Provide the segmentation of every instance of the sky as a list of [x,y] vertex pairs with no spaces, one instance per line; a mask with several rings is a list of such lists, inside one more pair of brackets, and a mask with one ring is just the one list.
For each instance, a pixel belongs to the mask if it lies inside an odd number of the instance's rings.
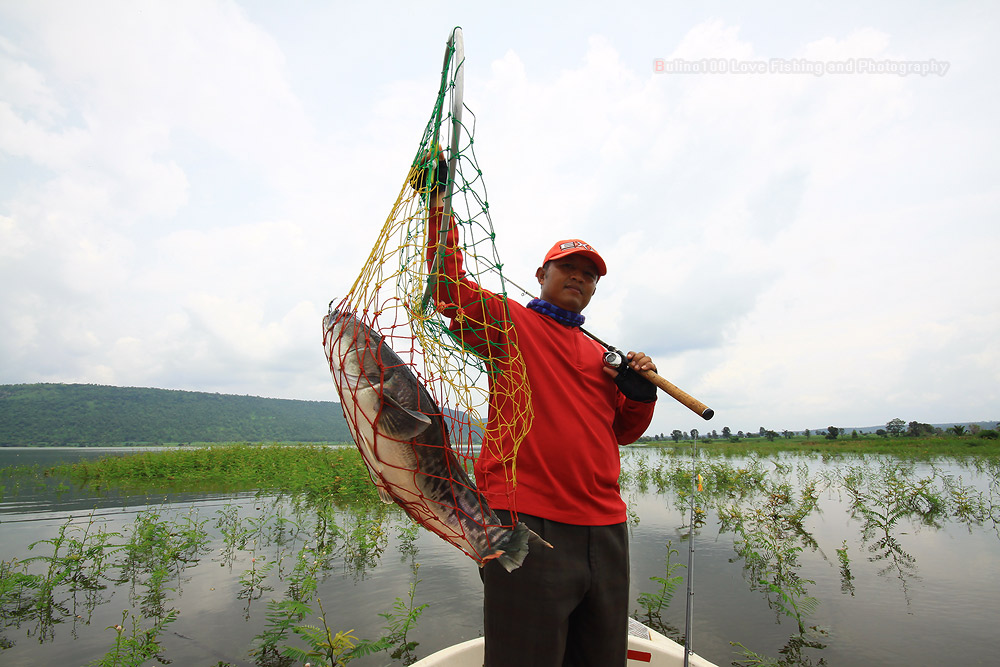
[[259,1],[0,2],[0,384],[59,382],[167,388],[292,399],[339,401],[323,355],[321,321],[329,303],[352,286],[396,198],[433,106],[446,39],[455,25],[463,28],[466,55],[465,102],[476,117],[476,146],[506,276],[528,281],[556,238],[584,238],[601,252],[609,268],[586,312],[588,330],[619,347],[649,353],[664,377],[712,407],[717,415],[708,423],[662,394],[648,435],[680,429],[789,430],[880,425],[894,418],[931,423],[1000,420],[1000,123],[1000,6],[990,2],[733,2],[539,3]]

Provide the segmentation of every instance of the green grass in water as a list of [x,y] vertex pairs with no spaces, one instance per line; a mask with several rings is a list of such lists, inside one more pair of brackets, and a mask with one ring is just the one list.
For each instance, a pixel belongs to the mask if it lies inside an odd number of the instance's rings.
[[67,477],[75,482],[98,489],[105,488],[139,489],[166,488],[173,490],[256,490],[295,493],[314,493],[346,501],[376,501],[378,497],[369,475],[357,450],[352,447],[327,447],[311,445],[293,445],[228,444],[201,448],[189,448],[103,457],[95,460],[57,466],[46,471],[49,475]]

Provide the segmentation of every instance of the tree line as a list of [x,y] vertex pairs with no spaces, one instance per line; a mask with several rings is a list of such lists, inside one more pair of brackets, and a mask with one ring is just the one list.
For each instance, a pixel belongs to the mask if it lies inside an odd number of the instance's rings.
[[63,384],[23,384],[19,385],[0,385],[0,446],[75,446],[212,442],[353,442],[339,403],[278,399],[162,389]]
[[[743,439],[761,438],[771,441],[781,438],[790,439],[797,435],[835,440],[847,434],[847,429],[830,425],[825,431],[806,429],[801,432],[787,430],[777,431],[761,426],[756,432],[740,430],[734,433],[727,425],[720,432],[714,429],[710,432],[702,433],[694,428],[689,432],[675,429],[669,434],[662,433],[642,436],[637,442],[690,441],[710,442],[714,440],[737,442]],[[945,429],[928,424],[915,421],[907,422],[899,418],[895,418],[887,422],[884,429],[880,428],[874,431],[874,435],[885,438],[896,437],[922,437],[946,434]],[[947,433],[959,436],[970,435],[990,439],[1000,439],[1000,422],[992,429],[983,429],[979,424],[953,425],[947,429]],[[849,437],[858,438],[869,434],[861,433],[856,429],[852,429]]]

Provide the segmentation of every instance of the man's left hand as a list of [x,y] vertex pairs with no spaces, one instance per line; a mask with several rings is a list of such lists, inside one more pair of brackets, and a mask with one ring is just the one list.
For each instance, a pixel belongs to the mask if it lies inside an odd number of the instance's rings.
[[648,403],[655,401],[657,396],[655,386],[640,373],[647,370],[656,371],[656,365],[649,356],[642,352],[635,352],[629,351],[626,356],[626,363],[617,369],[605,366],[604,371],[613,378],[620,391],[628,398],[636,401]]

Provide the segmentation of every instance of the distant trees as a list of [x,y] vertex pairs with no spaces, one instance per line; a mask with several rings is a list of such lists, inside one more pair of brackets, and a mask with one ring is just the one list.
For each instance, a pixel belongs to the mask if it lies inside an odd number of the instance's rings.
[[[884,432],[880,429],[877,433],[886,437],[924,437],[944,434],[942,428],[916,421],[906,422],[898,417],[887,422]],[[963,436],[969,433],[975,435],[979,428],[978,424],[971,424],[967,427],[963,425],[953,425],[946,430],[950,433],[957,436]]]
[[910,421],[905,435],[912,437],[918,437],[930,435],[935,435],[935,429],[931,424],[920,423],[916,421]]
[[[849,432],[851,440],[862,440],[874,437],[888,438],[893,437],[911,437],[915,438],[930,437],[946,433],[942,427],[915,421],[907,422],[899,418],[895,418],[886,423],[885,428],[847,428],[831,426],[813,432],[809,429],[799,432],[786,429],[778,431],[762,426],[755,430],[743,431],[734,431],[729,425],[721,428],[721,440],[738,443],[745,438],[752,441],[761,438],[772,442],[780,438],[791,439],[801,433],[806,438],[821,436],[829,440],[846,439]],[[676,442],[689,440],[710,442],[720,437],[720,432],[714,430],[703,434],[697,429],[686,431],[677,428],[667,435],[645,436],[639,439],[639,442],[672,440]],[[972,423],[966,426],[960,425],[949,426],[947,430],[949,435],[962,436],[979,436],[982,429],[979,424]],[[1000,423],[997,423],[996,428],[983,431],[982,437],[991,438],[1000,438]]]
[[906,423],[903,419],[895,418],[886,423],[886,431],[890,437],[898,437],[902,435],[906,427]]

